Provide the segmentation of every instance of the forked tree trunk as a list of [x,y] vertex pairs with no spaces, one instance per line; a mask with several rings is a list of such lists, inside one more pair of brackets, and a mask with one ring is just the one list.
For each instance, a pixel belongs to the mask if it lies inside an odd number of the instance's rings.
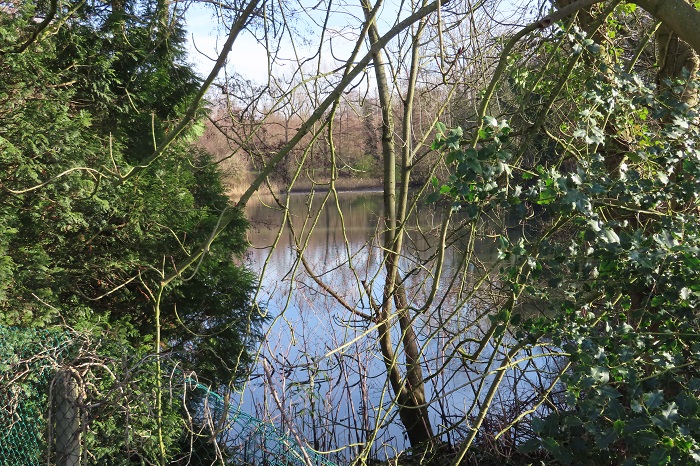
[[[394,136],[394,128],[389,84],[386,75],[383,55],[380,49],[372,56],[382,114],[382,154],[384,166],[383,176],[385,228],[383,241],[385,265],[387,271],[382,304],[376,309],[377,315],[380,347],[390,384],[395,396],[400,419],[406,431],[410,443],[413,448],[428,444],[434,437],[428,414],[422,372],[420,364],[420,350],[407,305],[405,293],[399,284],[398,262],[402,245],[399,229],[403,219],[397,217],[396,168],[397,163]],[[405,356],[405,376],[401,373],[394,349],[391,334],[393,323],[398,319],[401,335],[401,343]],[[366,19],[370,22],[368,32],[371,43],[376,43],[379,39],[377,28],[371,17],[371,6],[368,1],[363,0],[362,4]],[[408,172],[402,170],[402,187],[407,180]],[[405,202],[401,202],[400,215],[405,213]]]

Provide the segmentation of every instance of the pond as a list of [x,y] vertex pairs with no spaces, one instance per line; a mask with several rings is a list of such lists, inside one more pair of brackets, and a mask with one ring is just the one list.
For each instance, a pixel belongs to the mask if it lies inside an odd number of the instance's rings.
[[[275,200],[271,195],[249,202],[246,213],[250,221],[248,264],[262,278],[257,300],[271,317],[257,367],[241,397],[242,408],[285,429],[289,433],[305,440],[312,449],[332,452],[335,459],[343,464],[364,450],[371,457],[390,458],[409,446],[398,416],[377,341],[377,325],[364,317],[372,314],[371,301],[380,302],[385,274],[381,241],[384,226],[381,192],[315,193],[313,197],[297,193]],[[458,355],[472,353],[491,324],[488,315],[497,307],[503,295],[498,279],[497,235],[508,229],[504,222],[484,221],[475,226],[454,214],[444,249],[438,246],[444,209],[419,204],[406,227],[406,241],[399,268],[410,308],[420,309],[434,295],[431,304],[415,315],[412,324],[419,341],[426,392],[433,429],[443,441],[454,444],[463,437],[493,375],[498,356],[506,350],[497,343],[484,345],[480,358],[472,362]],[[504,426],[513,419],[513,405],[546,388],[546,366],[554,363],[551,358],[527,358],[513,364],[500,391],[494,419],[500,418]],[[402,365],[404,356],[397,327],[392,332],[398,366]],[[440,250],[445,252],[441,275],[435,272]],[[536,376],[522,375],[535,370]],[[518,236],[515,229],[508,236]]]

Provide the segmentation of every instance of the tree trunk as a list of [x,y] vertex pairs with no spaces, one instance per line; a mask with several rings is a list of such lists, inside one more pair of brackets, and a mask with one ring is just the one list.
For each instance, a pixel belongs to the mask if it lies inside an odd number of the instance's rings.
[[700,12],[695,9],[693,5],[685,0],[636,0],[633,2],[644,9],[657,19],[663,22],[665,26],[686,41],[695,52],[700,52],[700,17]]
[[[700,57],[696,51],[666,24],[662,23],[656,33],[657,59],[658,68],[657,77],[658,92],[662,92],[668,89],[670,84],[675,80],[692,79],[697,77],[700,66]],[[681,102],[691,107],[697,107],[699,98],[699,89],[686,87],[680,97]],[[670,179],[674,182],[682,174],[684,161],[680,160],[675,166]],[[675,198],[671,203],[672,210],[678,210],[683,208]]]
[[[688,72],[691,79],[696,76],[700,67],[700,60],[697,52],[666,24],[662,23],[656,34],[657,52],[657,62],[659,67],[657,75],[657,82],[662,90],[666,85],[667,80],[673,80],[682,78],[684,70]],[[682,101],[692,107],[698,105],[698,89],[686,89],[682,97]],[[696,28],[700,28],[700,24],[696,24]]]
[[[402,222],[397,216],[396,171],[396,153],[394,139],[394,127],[389,85],[386,75],[383,53],[379,50],[372,56],[382,114],[382,141],[385,230],[383,239],[385,264],[387,273],[383,296],[383,301],[377,310],[379,340],[383,358],[390,384],[395,395],[401,421],[413,448],[429,443],[433,438],[432,428],[429,420],[420,361],[420,350],[409,313],[403,288],[397,285],[399,277],[398,262],[402,245],[401,234],[397,228]],[[401,332],[401,342],[405,355],[406,377],[402,376],[396,359],[391,336],[392,323],[395,317],[393,312],[396,311]],[[379,39],[377,28],[371,16],[371,6],[367,1],[363,1],[363,8],[366,18],[370,23],[368,30],[370,41],[375,44]],[[402,187],[408,183],[407,158],[403,156]],[[406,193],[402,188],[401,214],[405,213],[405,201],[403,197]]]

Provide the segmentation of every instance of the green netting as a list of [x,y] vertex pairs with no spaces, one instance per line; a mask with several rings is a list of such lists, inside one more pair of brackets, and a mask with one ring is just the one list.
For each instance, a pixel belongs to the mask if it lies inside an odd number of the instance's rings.
[[46,415],[48,403],[49,385],[56,368],[55,363],[65,350],[68,340],[67,335],[60,331],[41,329],[14,329],[0,327],[0,465],[31,466],[45,464],[46,450],[45,434],[47,425]]
[[195,390],[201,394],[196,398],[200,400],[200,412],[210,412],[213,420],[220,419],[223,415],[225,422],[218,441],[225,447],[231,464],[242,465],[256,465],[263,464],[273,466],[311,465],[318,466],[335,466],[335,464],[316,452],[303,447],[291,437],[281,432],[271,423],[262,421],[246,413],[235,407],[227,405],[222,397],[201,384],[192,381]]
[[[86,465],[91,464],[130,464],[144,462],[141,452],[129,445],[115,445],[115,433],[105,431],[125,423],[119,419],[104,424],[98,419],[110,411],[92,411],[84,406],[67,411],[84,417],[73,424],[83,430],[76,434],[81,452],[62,456],[56,451],[58,442],[65,430],[61,410],[52,405],[57,387],[55,377],[64,364],[73,364],[80,359],[78,354],[84,341],[77,336],[60,330],[21,329],[0,327],[0,466],[36,466],[50,464]],[[162,385],[167,388],[167,400],[171,406],[181,406],[172,412],[182,413],[183,405],[175,401],[187,398],[188,409],[175,424],[190,426],[183,431],[185,437],[170,443],[173,448],[169,464],[205,465],[210,464],[255,465],[259,464],[292,466],[297,465],[336,466],[323,456],[303,446],[268,422],[264,422],[226,404],[220,395],[194,380],[185,377],[177,371],[165,371],[168,378]],[[132,413],[152,413],[153,399],[138,399]],[[211,457],[211,432],[216,432],[219,455]],[[135,426],[133,418],[127,430]]]

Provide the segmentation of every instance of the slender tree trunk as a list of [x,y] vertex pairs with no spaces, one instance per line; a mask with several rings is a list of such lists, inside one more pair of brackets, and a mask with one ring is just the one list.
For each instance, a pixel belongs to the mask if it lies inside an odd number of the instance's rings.
[[[395,394],[401,421],[405,428],[412,448],[426,444],[433,439],[432,427],[429,420],[420,361],[420,350],[409,313],[403,288],[397,285],[399,277],[398,264],[402,243],[400,230],[405,210],[408,181],[407,156],[402,157],[401,188],[402,201],[399,211],[401,217],[397,216],[396,169],[397,162],[394,140],[394,127],[389,85],[386,75],[383,53],[379,50],[372,56],[382,114],[382,152],[384,167],[383,174],[385,225],[383,242],[386,269],[387,273],[382,302],[377,311],[379,324],[379,341],[392,390]],[[398,366],[391,336],[392,323],[397,316],[401,333],[401,340],[406,360],[406,377],[402,376]],[[368,30],[370,41],[375,44],[380,38],[375,24],[371,18],[371,6],[367,1],[363,0],[362,4],[365,16],[370,23]]]
[[668,29],[681,37],[696,52],[700,52],[700,17],[700,12],[693,5],[693,3],[687,0],[635,0],[634,2],[648,12],[658,20],[662,21]]

